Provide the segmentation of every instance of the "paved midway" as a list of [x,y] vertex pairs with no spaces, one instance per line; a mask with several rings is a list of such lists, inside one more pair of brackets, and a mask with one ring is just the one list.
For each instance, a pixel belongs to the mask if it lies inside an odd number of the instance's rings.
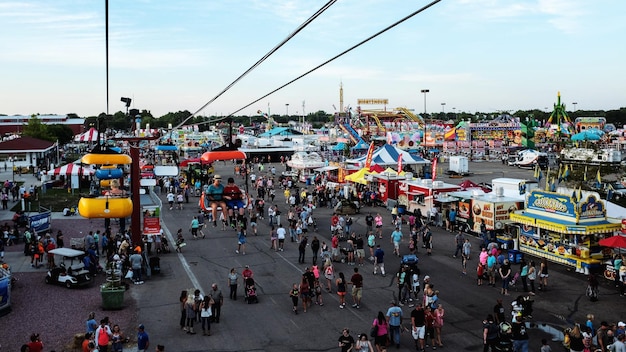
[[[173,252],[161,256],[161,273],[130,291],[138,303],[139,322],[145,324],[152,346],[163,343],[169,351],[339,351],[337,340],[343,327],[348,327],[354,336],[362,332],[369,333],[369,328],[378,311],[386,311],[397,290],[393,277],[399,266],[399,258],[393,257],[389,236],[392,230],[390,212],[380,207],[362,209],[362,213],[356,215],[353,227],[357,233],[364,233],[366,212],[379,213],[384,216],[384,239],[379,241],[386,253],[387,277],[372,276],[372,264],[366,263],[360,270],[364,277],[364,292],[360,309],[349,308],[353,300],[347,296],[348,308],[339,310],[337,294],[323,293],[324,306],[313,306],[307,313],[293,314],[288,292],[293,283],[299,282],[301,274],[311,262],[311,250],[307,247],[306,264],[298,264],[297,244],[286,241],[284,253],[271,251],[267,221],[259,220],[259,236],[248,234],[246,255],[235,254],[237,240],[235,230],[207,227],[205,240],[192,240],[188,228],[192,217],[197,211],[197,197],[191,197],[184,210],[163,210],[163,221],[168,232],[174,234],[181,227],[186,237],[187,245],[180,254]],[[446,312],[442,339],[447,351],[478,351],[482,349],[482,319],[491,312],[497,298],[503,298],[506,308],[520,292],[512,289],[511,296],[500,296],[499,288],[477,287],[475,281],[476,254],[468,264],[468,275],[461,275],[461,260],[452,258],[454,251],[454,236],[441,229],[434,229],[434,255],[426,258],[420,243],[418,255],[422,276],[430,275]],[[600,301],[592,303],[585,296],[586,278],[554,263],[550,267],[550,291],[536,294],[533,322],[548,323],[543,329],[553,326],[560,330],[570,321],[584,322],[586,313],[594,313],[598,322],[604,320],[616,322],[623,319],[614,307],[623,306],[624,300],[601,278]],[[196,287],[207,293],[213,281],[218,284],[226,296],[219,324],[212,324],[212,336],[187,335],[179,327],[180,312],[178,299],[181,290]],[[254,272],[260,304],[247,305],[242,298],[232,301],[228,299],[227,274],[233,266],[239,273],[248,264]],[[495,163],[469,163],[473,182],[487,182],[496,177],[532,178],[532,170],[523,170]],[[313,211],[319,227],[319,233],[309,231],[309,241],[314,235],[330,244],[329,225],[331,210],[324,208]],[[551,336],[538,329],[530,329],[530,351],[538,351],[541,338]],[[217,163],[216,170],[225,179],[232,174],[233,164]],[[276,203],[281,210],[284,225],[287,211],[282,191],[277,191]],[[412,351],[414,347],[410,334],[402,333],[401,350]],[[354,267],[338,263],[335,272],[343,272],[349,280]],[[478,254],[480,244],[476,238],[471,238],[473,253]],[[439,179],[457,185],[463,179],[450,179],[444,176]],[[408,253],[407,242],[401,244],[401,252]],[[12,178],[10,173],[0,173],[2,179]],[[560,342],[551,342],[553,350],[558,350]],[[404,306],[405,317],[409,317],[411,308]],[[278,174],[285,169],[275,164]],[[13,215],[1,212],[2,218]],[[244,296],[241,285],[238,296]],[[405,239],[409,236],[405,226]],[[242,179],[236,179],[241,186]]]

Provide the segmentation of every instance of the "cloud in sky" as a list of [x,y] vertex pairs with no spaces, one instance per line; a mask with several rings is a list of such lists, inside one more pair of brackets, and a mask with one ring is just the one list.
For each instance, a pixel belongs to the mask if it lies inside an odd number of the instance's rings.
[[[455,106],[461,110],[486,110],[495,105],[504,110],[530,109],[552,104],[557,90],[562,90],[564,100],[578,101],[578,109],[612,109],[624,104],[620,92],[626,91],[626,82],[614,79],[626,73],[622,63],[626,50],[619,44],[626,25],[622,18],[626,4],[619,0],[603,0],[592,3],[584,0],[445,0],[263,101],[258,105],[281,105],[306,100],[309,111],[326,110],[338,101],[339,83],[344,82],[344,96],[353,107],[359,97],[380,96],[410,107],[422,107],[419,88],[430,88],[429,99]],[[290,33],[325,3],[300,0],[236,0],[225,2],[203,2],[183,0],[177,2],[112,0],[109,5],[111,96],[134,96],[136,103],[158,115],[201,106]],[[105,57],[104,6],[101,2],[58,0],[28,0],[24,1],[0,1],[0,65],[4,87],[0,95],[1,114],[49,112],[95,115],[104,110],[103,102]],[[218,112],[227,113],[285,83],[428,3],[402,0],[342,0],[335,4],[248,76],[207,109],[207,113]],[[68,105],[67,95],[82,97]],[[259,107],[253,107],[241,113],[254,113]]]

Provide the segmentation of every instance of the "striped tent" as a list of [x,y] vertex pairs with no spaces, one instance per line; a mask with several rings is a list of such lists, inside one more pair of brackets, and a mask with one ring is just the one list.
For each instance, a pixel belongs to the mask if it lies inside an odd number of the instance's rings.
[[[80,142],[84,143],[93,142],[97,142],[98,138],[98,133],[96,129],[94,128],[90,128],[89,130],[81,134],[75,136],[74,139],[75,142]],[[103,139],[105,135],[100,135],[101,139]]]
[[65,165],[61,166],[47,172],[47,175],[54,176],[71,176],[75,175],[82,176],[88,176],[93,175],[95,171],[93,169],[80,166],[80,165],[72,163]]
[[[372,158],[372,164],[377,164],[383,166],[394,166],[398,164],[398,160],[402,154],[402,161],[404,165],[427,164],[431,162],[420,157],[395,147],[389,144],[386,144],[374,151]],[[346,160],[346,163],[353,164],[365,164],[366,156],[364,156],[359,158]]]

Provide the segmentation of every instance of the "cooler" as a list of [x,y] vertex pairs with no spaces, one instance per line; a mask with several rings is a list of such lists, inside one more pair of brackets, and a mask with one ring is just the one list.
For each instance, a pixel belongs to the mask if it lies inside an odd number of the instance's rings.
[[508,253],[508,258],[510,263],[514,263],[515,264],[520,263],[523,257],[523,253],[517,250],[509,250]]

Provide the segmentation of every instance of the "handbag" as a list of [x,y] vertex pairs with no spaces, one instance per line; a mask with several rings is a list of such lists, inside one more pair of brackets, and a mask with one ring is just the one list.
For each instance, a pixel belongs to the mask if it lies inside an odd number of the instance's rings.
[[376,337],[378,333],[378,325],[377,323],[373,325],[370,331],[370,337]]

